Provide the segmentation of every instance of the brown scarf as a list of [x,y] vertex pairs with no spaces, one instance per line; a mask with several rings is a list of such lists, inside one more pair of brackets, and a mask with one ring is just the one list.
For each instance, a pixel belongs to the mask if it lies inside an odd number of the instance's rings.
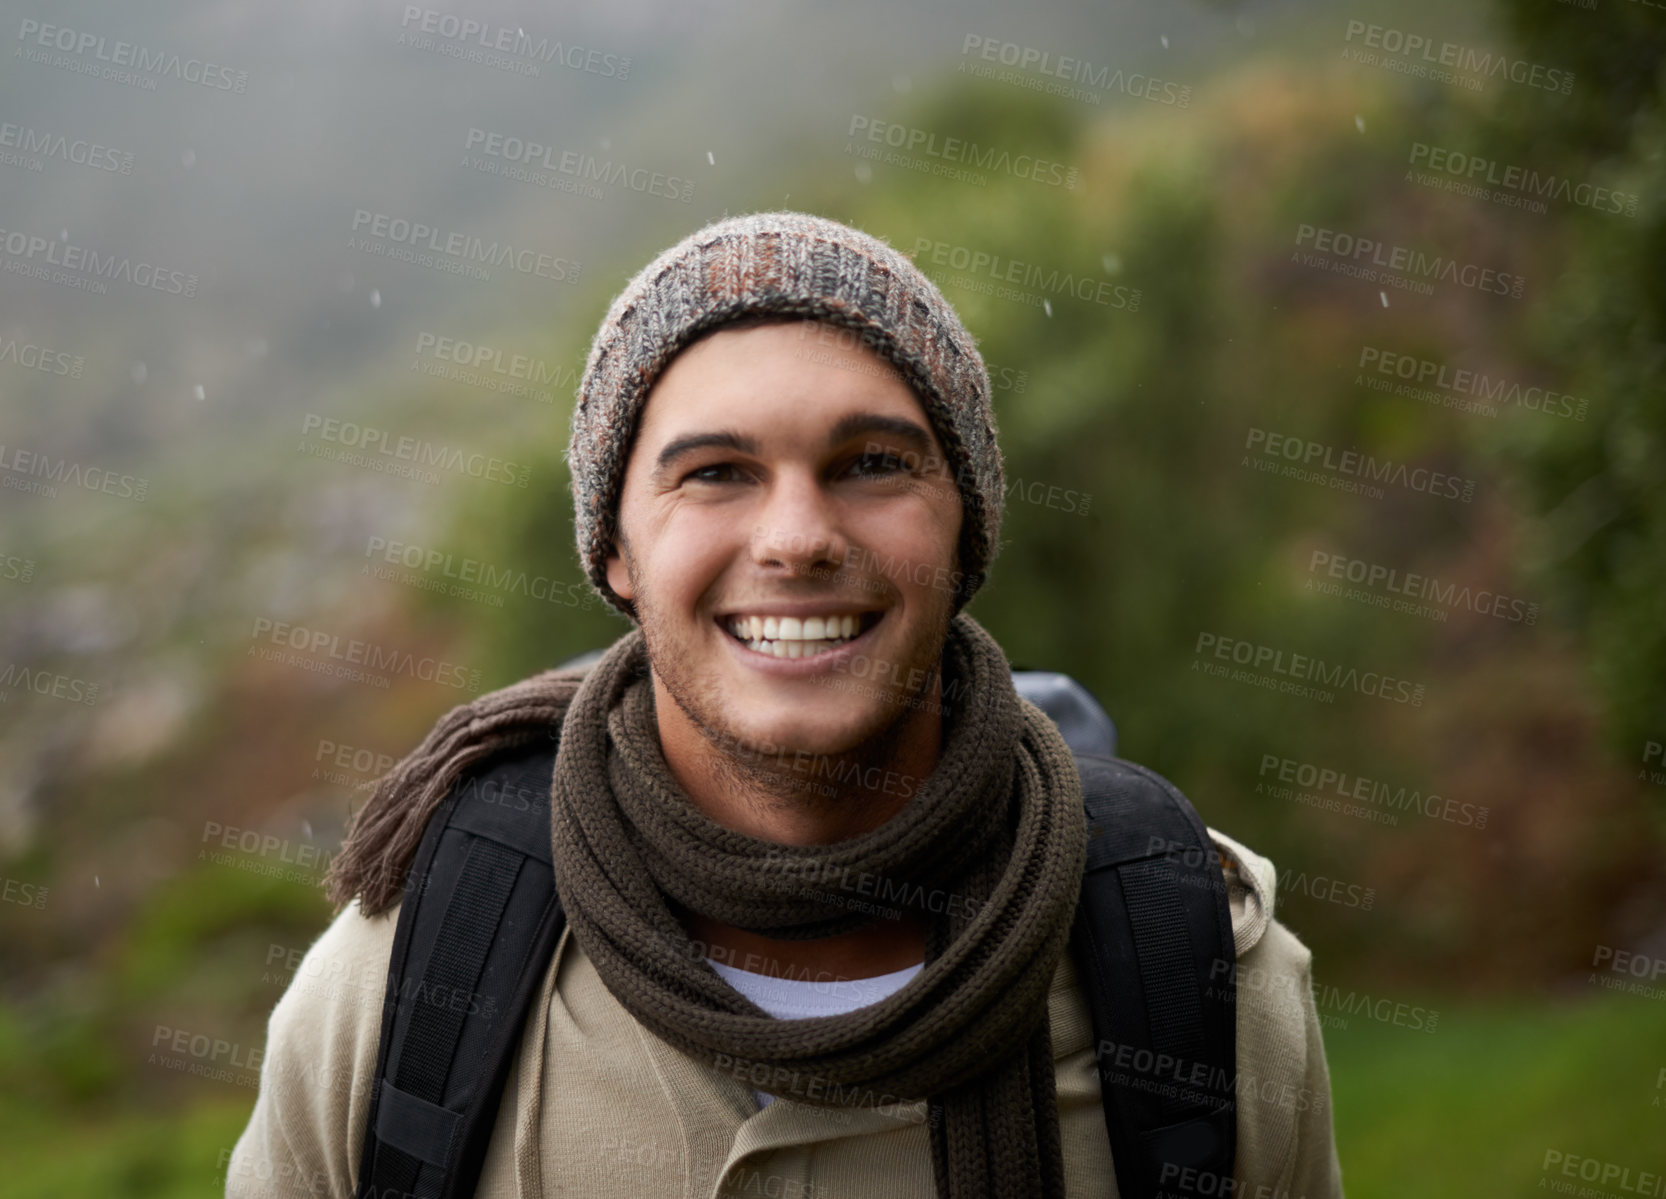
[[[967,613],[953,619],[943,655],[944,680],[962,700],[945,718],[942,758],[896,816],[866,834],[827,846],[784,846],[728,830],[698,811],[674,779],[661,752],[641,631],[626,634],[587,672],[546,672],[454,710],[381,784],[355,821],[330,873],[331,897],[339,904],[359,892],[363,911],[382,910],[396,901],[424,823],[466,765],[500,749],[561,731],[552,792],[552,841],[557,889],[574,935],[615,998],[656,1035],[709,1066],[775,1095],[829,1107],[881,1107],[927,1098],[937,1199],[1062,1196],[1064,1186],[1046,998],[1077,904],[1087,839],[1079,778],[1067,744],[1047,716],[1017,696],[1001,648]],[[883,1001],[838,1015],[794,1020],[774,1019],[733,990],[711,967],[674,915],[670,900],[721,921],[786,940],[825,936],[861,925],[868,894],[881,906],[917,908],[929,921],[924,969]]]

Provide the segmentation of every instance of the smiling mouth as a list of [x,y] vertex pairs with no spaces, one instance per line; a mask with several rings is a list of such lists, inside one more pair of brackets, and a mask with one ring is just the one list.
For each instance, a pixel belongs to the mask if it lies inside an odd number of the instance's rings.
[[805,618],[732,615],[718,621],[726,632],[753,651],[779,658],[793,659],[808,658],[835,648],[866,633],[883,617],[882,611]]

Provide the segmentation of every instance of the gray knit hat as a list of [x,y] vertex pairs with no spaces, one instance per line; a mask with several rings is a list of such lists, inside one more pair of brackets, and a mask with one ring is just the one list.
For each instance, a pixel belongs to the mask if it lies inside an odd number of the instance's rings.
[[913,386],[953,468],[963,505],[956,612],[985,581],[998,541],[1004,487],[987,371],[970,334],[934,284],[911,261],[880,239],[832,220],[789,210],[732,217],[710,224],[660,254],[634,277],[614,300],[592,343],[573,414],[571,440],[566,453],[575,501],[577,546],[591,583],[603,598],[626,615],[635,616],[606,581],[606,561],[617,534],[617,509],[628,455],[649,390],[678,352],[721,325],[756,314],[812,319],[854,330],[871,349],[890,361]]

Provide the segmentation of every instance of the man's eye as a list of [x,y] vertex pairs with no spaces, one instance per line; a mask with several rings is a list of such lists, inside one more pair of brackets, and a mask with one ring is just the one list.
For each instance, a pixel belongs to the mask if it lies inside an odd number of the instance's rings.
[[684,481],[717,482],[729,481],[735,474],[735,469],[731,464],[720,463],[700,467],[690,472],[684,477]]
[[906,467],[900,456],[891,451],[865,453],[855,460],[853,468],[857,474],[880,475],[902,471]]

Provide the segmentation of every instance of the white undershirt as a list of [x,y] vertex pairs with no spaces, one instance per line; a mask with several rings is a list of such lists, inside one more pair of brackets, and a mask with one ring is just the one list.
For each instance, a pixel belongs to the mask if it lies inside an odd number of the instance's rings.
[[[712,966],[733,988],[770,1015],[779,1019],[799,1019],[840,1014],[881,1001],[901,988],[924,968],[922,962],[891,973],[860,979],[784,979],[740,969],[708,958]],[[761,1106],[769,1104],[775,1096],[755,1090]]]

